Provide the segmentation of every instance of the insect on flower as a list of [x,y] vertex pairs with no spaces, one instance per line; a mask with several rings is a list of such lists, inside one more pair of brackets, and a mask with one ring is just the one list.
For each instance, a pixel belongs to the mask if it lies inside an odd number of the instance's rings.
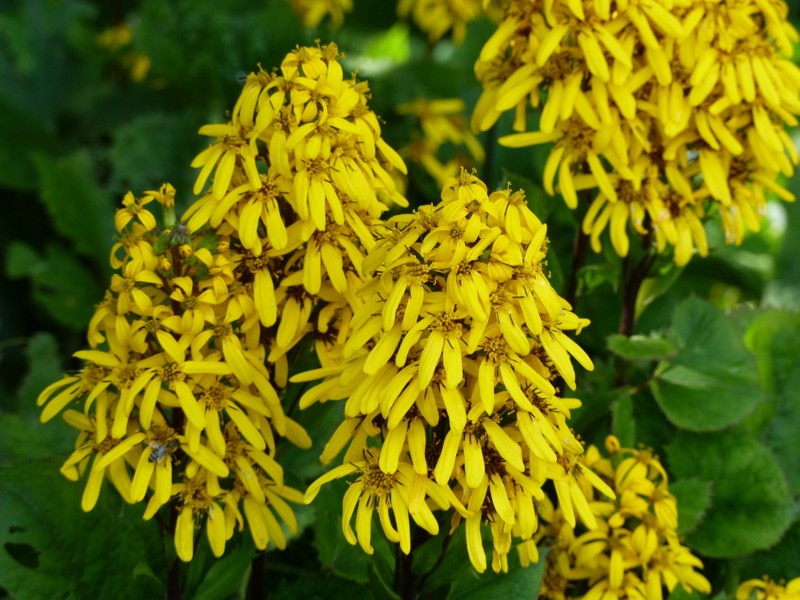
[[166,457],[171,455],[178,449],[179,445],[178,441],[175,439],[169,439],[164,441],[154,440],[147,443],[152,449],[148,460],[152,463],[155,463],[160,461]]

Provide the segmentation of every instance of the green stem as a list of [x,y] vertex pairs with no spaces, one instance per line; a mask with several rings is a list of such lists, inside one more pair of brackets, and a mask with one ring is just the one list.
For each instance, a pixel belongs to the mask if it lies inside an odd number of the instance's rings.
[[648,275],[656,257],[652,251],[647,249],[645,254],[641,261],[632,267],[630,258],[626,256],[624,260],[623,275],[622,305],[619,328],[619,333],[628,336],[632,335],[635,327],[636,313],[636,303],[641,286]]
[[483,166],[481,170],[482,180],[491,188],[492,175],[494,166],[494,161],[496,152],[497,140],[497,126],[495,123],[486,133],[486,137],[484,143],[484,147],[485,157]]
[[395,560],[394,589],[402,600],[415,600],[418,596],[416,583],[412,569],[413,551],[406,555],[400,548],[400,544],[395,544]]
[[576,233],[573,246],[573,259],[567,284],[566,296],[565,298],[572,308],[572,312],[576,312],[578,285],[578,273],[585,263],[589,245],[588,242],[589,238],[583,231],[579,223]]
[[264,584],[265,564],[265,551],[259,551],[252,561],[250,581],[249,597],[258,599],[262,599],[266,597],[267,591]]
[[419,589],[422,590],[427,582],[440,566],[443,562],[449,549],[450,544],[453,538],[452,533],[448,533],[442,545],[442,548],[438,557],[435,563],[430,570],[425,573],[419,580]]
[[[173,560],[168,569],[167,574],[166,590],[165,595],[166,600],[183,600],[183,587],[181,579],[181,563],[180,558],[176,556]],[[167,543],[174,538],[178,514],[177,510],[172,509],[170,512],[170,520],[168,529],[169,535]]]

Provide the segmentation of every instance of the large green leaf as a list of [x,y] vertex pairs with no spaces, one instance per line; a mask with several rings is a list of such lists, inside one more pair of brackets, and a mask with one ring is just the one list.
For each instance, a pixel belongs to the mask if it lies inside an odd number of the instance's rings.
[[42,389],[62,376],[62,368],[57,343],[53,335],[48,333],[37,333],[29,339],[26,351],[29,363],[29,369],[23,380],[18,393],[19,404],[23,412],[34,411],[35,401]]
[[287,577],[277,582],[271,581],[269,595],[270,600],[367,600],[379,599],[384,600],[385,596],[379,593],[376,589],[356,583],[351,580],[337,577],[329,573],[325,574],[318,573],[309,575]]
[[800,366],[792,373],[778,398],[778,405],[773,418],[764,432],[764,440],[774,451],[786,474],[793,493],[800,496]]
[[95,165],[87,150],[81,150],[67,156],[56,160],[41,155],[36,162],[41,188],[41,198],[47,208],[53,224],[57,231],[72,241],[76,251],[102,264],[106,263],[108,252],[112,244],[113,228],[113,209],[116,199],[107,198],[96,182]]
[[787,380],[796,367],[800,365],[800,356],[797,351],[800,346],[800,314],[786,311],[769,310],[755,313],[747,325],[744,335],[744,342],[757,359],[764,388],[768,393],[780,392],[786,384]]
[[[344,482],[337,481],[324,486],[314,501],[316,516],[314,544],[317,551],[319,560],[323,568],[340,577],[362,583],[367,583],[369,579],[370,558],[360,547],[350,545],[345,539],[341,528],[342,498],[347,486]],[[375,544],[377,535],[373,535],[373,547]]]
[[33,284],[33,298],[54,320],[76,331],[83,330],[91,317],[94,304],[102,298],[102,289],[96,277],[71,254],[59,245],[53,244],[46,245],[44,257],[28,245],[20,242],[15,242],[10,246],[7,258],[6,269],[9,276],[14,278],[29,277]]
[[675,354],[677,350],[672,342],[664,338],[656,336],[652,336],[634,335],[629,337],[621,334],[613,334],[607,338],[608,349],[615,354],[627,360],[640,360],[644,361],[653,360],[660,360],[668,358]]
[[660,407],[671,422],[681,428],[693,431],[714,431],[738,423],[746,417],[764,397],[760,384],[756,362],[725,315],[706,303],[696,299],[689,299],[681,304],[674,313],[672,333],[680,351],[651,383],[651,388]]
[[669,490],[676,498],[678,505],[678,533],[684,535],[697,527],[704,517],[712,501],[712,482],[698,479],[682,479],[669,483]]
[[713,434],[700,434],[681,432],[668,447],[669,464],[678,478],[691,478],[712,483],[712,502],[703,521],[687,536],[687,543],[694,549],[707,556],[722,558],[742,556],[754,551],[767,548],[778,542],[793,520],[795,511],[785,475],[774,457],[764,445],[740,431],[731,430]]
[[92,513],[83,513],[80,508],[82,486],[68,481],[59,474],[57,461],[50,460],[27,460],[0,466],[0,586],[13,598],[55,598],[79,600],[85,598],[114,598],[135,600],[161,595],[162,590],[154,589],[152,578],[134,578],[134,568],[143,558],[154,560],[158,568],[159,547],[156,522],[141,522],[142,507],[127,507],[108,490]]
[[778,543],[767,550],[756,552],[736,561],[735,567],[742,580],[762,577],[766,575],[775,580],[790,580],[800,576],[800,531],[800,520],[797,520]]
[[234,549],[228,548],[225,555],[213,563],[206,573],[196,592],[192,595],[193,600],[225,600],[232,597],[241,586],[243,581],[255,555],[255,548],[248,538],[245,538],[239,546]]
[[509,562],[509,572],[504,574],[486,573],[479,575],[473,571],[458,580],[450,597],[451,600],[507,600],[513,598],[536,598],[543,578],[546,565],[547,550],[541,549],[538,563],[524,568],[518,565],[515,554]]
[[619,440],[622,446],[628,448],[635,448],[637,439],[636,434],[636,423],[634,415],[633,397],[629,394],[618,396],[612,405],[612,432]]

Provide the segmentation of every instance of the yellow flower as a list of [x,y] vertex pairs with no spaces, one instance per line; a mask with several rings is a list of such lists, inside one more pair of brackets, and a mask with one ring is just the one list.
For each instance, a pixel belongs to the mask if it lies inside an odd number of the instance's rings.
[[[345,419],[323,450],[322,461],[329,462],[346,446],[345,463],[320,479],[325,481],[361,470],[381,477],[386,489],[413,476],[419,489],[447,491],[449,504],[433,501],[441,511],[452,505],[466,522],[468,550],[472,564],[480,572],[488,567],[481,542],[481,528],[489,523],[494,547],[492,569],[505,570],[513,539],[531,542],[538,526],[536,503],[544,497],[541,487],[549,480],[554,480],[560,501],[576,511],[590,527],[595,523],[577,478],[585,479],[613,496],[609,488],[587,468],[574,465],[583,448],[567,426],[570,410],[580,403],[558,398],[552,380],[559,376],[574,386],[573,356],[586,368],[593,368],[588,356],[562,332],[579,329],[589,321],[576,317],[552,288],[543,269],[546,252],[546,229],[525,205],[523,193],[506,190],[488,194],[484,182],[466,171],[445,181],[439,205],[421,207],[416,214],[393,217],[378,230],[379,239],[362,262],[364,273],[369,277],[354,305],[339,360],[294,377],[292,381],[324,380],[306,392],[300,400],[301,409],[317,401],[344,400]],[[394,525],[383,528],[389,540],[398,541]],[[352,514],[356,491],[344,501]],[[418,504],[404,497],[414,518]],[[455,498],[467,508],[461,512]],[[308,492],[315,496],[317,483]]]
[[459,44],[464,40],[468,23],[478,18],[482,13],[482,0],[401,0],[398,4],[397,9],[398,15],[402,18],[407,18],[410,14],[414,22],[420,30],[426,34],[432,43],[439,41],[444,35],[451,31],[454,43]]
[[[439,525],[426,501],[427,497],[441,509],[461,504],[433,482],[414,472],[410,464],[402,462],[394,473],[386,474],[379,468],[377,452],[365,448],[362,460],[342,465],[328,472],[310,485],[305,495],[305,500],[308,504],[315,498],[322,485],[335,479],[356,473],[360,473],[358,478],[351,484],[344,496],[342,524],[346,540],[352,544],[358,543],[366,553],[372,554],[371,533],[373,513],[377,511],[383,532],[390,541],[399,542],[401,550],[407,554],[411,551],[410,519],[434,536],[439,532]],[[356,513],[356,527],[354,533],[350,523],[354,512]]]
[[[176,549],[181,560],[192,559],[195,527],[205,521],[213,554],[221,556],[238,514],[237,503],[241,499],[258,548],[265,548],[268,540],[285,547],[285,536],[266,505],[270,505],[291,527],[295,517],[282,498],[299,500],[299,493],[283,486],[283,471],[275,459],[277,435],[303,447],[312,445],[303,428],[285,415],[273,383],[275,374],[266,363],[267,350],[254,292],[258,286],[251,253],[244,253],[237,239],[234,250],[223,230],[218,237],[204,231],[193,233],[183,221],[161,231],[149,225],[136,207],[156,199],[169,209],[175,192],[167,183],[138,202],[131,195],[117,218],[122,240],[112,253],[112,263],[118,270],[88,329],[91,348],[74,354],[86,364],[78,375],[68,375],[44,389],[38,399],[44,422],[68,407],[64,419],[79,431],[76,449],[61,469],[68,478],[75,480],[91,465],[81,506],[88,511],[95,506],[104,479],[109,478],[127,502],[141,502],[148,497],[145,518],[151,518],[164,506],[175,502],[179,513],[175,536]],[[82,412],[70,409],[80,403]],[[223,219],[219,229],[229,227]]]
[[339,27],[343,22],[344,18],[344,14],[352,10],[352,0],[289,0],[293,9],[301,18],[302,22],[305,27],[314,28],[318,26],[326,16],[330,15],[332,27]]
[[[609,228],[614,251],[625,257],[629,249],[629,230],[654,242],[660,251],[673,245],[676,264],[686,264],[695,250],[702,256],[708,252],[702,221],[706,215],[721,214],[727,242],[740,243],[745,230],[758,230],[766,192],[791,201],[793,195],[774,182],[776,175],[792,176],[798,155],[783,127],[796,125],[800,107],[800,69],[790,61],[793,43],[799,36],[787,19],[787,3],[746,0],[733,6],[728,3],[692,1],[681,3],[633,1],[612,12],[608,3],[591,0],[511,0],[494,35],[486,42],[475,68],[484,89],[472,117],[473,129],[491,128],[504,111],[515,110],[514,134],[500,138],[500,144],[515,147],[554,143],[544,170],[543,185],[550,195],[558,190],[570,208],[577,208],[579,191],[590,205],[583,227],[598,252],[602,233]],[[538,131],[527,131],[526,112],[542,102]]]
[[[118,457],[101,465],[105,455],[114,449],[122,440],[107,435],[108,427],[102,410],[98,415],[95,422],[83,414],[73,410],[68,410],[63,414],[65,421],[80,432],[75,445],[75,451],[69,456],[60,469],[63,475],[74,482],[88,470],[88,475],[81,502],[81,509],[87,512],[93,509],[99,497],[104,479],[108,478],[126,502],[133,502],[131,491],[131,480],[126,467],[125,461]],[[94,455],[91,468],[88,468],[91,455]]]
[[796,578],[783,585],[783,582],[779,583],[772,581],[766,577],[762,579],[753,579],[742,583],[738,588],[736,592],[736,600],[790,600],[800,596],[800,578]]
[[[709,583],[700,572],[703,563],[680,543],[677,533],[677,503],[668,489],[666,472],[656,456],[648,450],[621,449],[617,439],[610,435],[605,446],[613,451],[615,462],[601,456],[597,447],[589,446],[583,455],[576,455],[574,465],[582,475],[573,480],[579,491],[571,496],[573,500],[583,498],[588,502],[583,510],[589,510],[597,525],[596,529],[577,534],[565,509],[570,503],[561,501],[559,508],[546,505],[540,517],[550,524],[538,532],[536,538],[552,536],[555,540],[549,554],[541,595],[550,599],[564,599],[569,585],[585,581],[589,589],[583,598],[631,597],[653,599],[665,598],[664,589],[670,594],[679,584],[690,594],[693,590],[706,595],[711,592]],[[596,498],[591,486],[601,491],[603,486],[611,486],[616,497]]]
[[[434,100],[419,99],[412,102],[398,105],[396,109],[399,114],[413,115],[416,124],[411,143],[400,151],[414,162],[419,162],[441,187],[447,178],[455,175],[463,168],[469,168],[483,164],[485,152],[478,140],[468,129],[463,114],[465,107],[463,100],[456,98]],[[454,147],[459,151],[446,162],[442,162],[442,148],[447,145]]]

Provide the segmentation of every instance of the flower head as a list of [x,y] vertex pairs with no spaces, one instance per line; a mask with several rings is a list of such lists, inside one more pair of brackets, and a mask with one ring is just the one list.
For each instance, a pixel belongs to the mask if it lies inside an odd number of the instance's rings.
[[[489,194],[484,183],[465,170],[445,182],[440,204],[420,207],[417,213],[388,219],[363,266],[369,278],[359,295],[365,300],[355,306],[340,362],[295,377],[295,381],[325,378],[301,397],[301,408],[318,401],[343,399],[345,418],[323,451],[323,460],[330,461],[346,446],[345,463],[311,485],[309,501],[321,483],[362,470],[361,455],[370,455],[371,471],[391,481],[414,477],[420,482],[415,488],[447,493],[450,502],[433,502],[439,509],[456,508],[455,524],[465,520],[470,561],[479,572],[488,567],[481,540],[482,528],[489,527],[494,545],[492,568],[505,571],[513,539],[530,543],[538,525],[536,503],[544,497],[543,484],[554,480],[560,502],[590,526],[595,525],[577,480],[586,477],[603,492],[614,495],[605,483],[575,462],[583,447],[567,426],[570,411],[580,403],[557,397],[557,380],[576,386],[572,358],[591,370],[589,356],[565,334],[587,325],[551,287],[545,270],[546,228],[528,209],[521,192],[503,190]],[[407,509],[412,518],[423,518],[428,505],[412,497]]]
[[795,578],[784,585],[784,581],[779,583],[772,581],[765,576],[763,579],[753,579],[742,583],[738,588],[736,592],[736,596],[737,600],[788,600],[797,597],[800,593],[800,578]]
[[[500,139],[501,144],[516,147],[553,142],[544,173],[544,188],[552,195],[557,187],[571,209],[577,206],[579,192],[595,190],[583,227],[599,251],[601,234],[608,228],[614,249],[623,257],[628,254],[630,228],[638,235],[654,237],[659,248],[674,246],[676,264],[686,264],[695,250],[702,256],[709,250],[702,223],[705,214],[720,214],[728,243],[739,243],[745,230],[758,230],[767,192],[789,201],[794,197],[774,181],[778,174],[792,175],[797,154],[783,127],[796,125],[800,107],[800,71],[789,59],[798,34],[788,22],[786,2],[702,2],[630,1],[611,11],[609,3],[592,0],[570,1],[511,0],[496,32],[485,44],[475,69],[485,88],[471,120],[475,130],[489,129],[504,111],[515,110],[514,133]],[[526,131],[528,105],[540,108],[539,131]]]
[[[710,583],[698,572],[703,563],[680,543],[677,533],[677,502],[667,487],[667,475],[659,460],[648,450],[620,449],[618,440],[610,435],[605,445],[615,454],[614,461],[601,456],[597,448],[591,445],[576,461],[583,468],[590,469],[613,489],[616,498],[596,498],[587,481],[578,480],[597,526],[592,530],[582,532],[574,530],[563,508],[544,507],[542,518],[549,524],[541,529],[536,537],[551,536],[554,540],[548,557],[542,592],[543,598],[562,599],[581,592],[584,598],[598,598],[608,595],[618,597],[662,598],[664,589],[671,593],[679,584],[690,593],[695,590],[702,594],[710,594]],[[528,557],[520,553],[524,563]]]
[[[275,388],[276,371],[266,365],[261,325],[253,300],[244,301],[236,285],[248,271],[247,257],[224,243],[213,244],[217,236],[208,232],[192,233],[184,222],[160,231],[146,205],[155,198],[169,209],[175,192],[168,184],[139,201],[129,194],[115,221],[123,241],[112,250],[112,263],[118,269],[91,322],[88,337],[91,348],[74,353],[85,365],[78,374],[66,376],[45,389],[38,398],[43,422],[63,411],[65,420],[79,431],[76,447],[61,469],[69,479],[87,478],[81,507],[88,512],[95,506],[104,480],[109,479],[128,503],[147,501],[146,519],[151,517],[164,505],[175,504],[179,512],[174,544],[182,560],[192,559],[195,526],[205,523],[212,552],[219,557],[234,529],[227,522],[224,510],[233,511],[240,498],[261,505],[280,503],[269,494],[298,500],[297,492],[284,488],[282,467],[274,460],[276,436],[284,437],[305,448],[311,443],[301,427],[285,415]],[[289,524],[293,517],[284,502],[277,514]],[[278,538],[258,536],[255,543],[262,549],[268,539]]]

